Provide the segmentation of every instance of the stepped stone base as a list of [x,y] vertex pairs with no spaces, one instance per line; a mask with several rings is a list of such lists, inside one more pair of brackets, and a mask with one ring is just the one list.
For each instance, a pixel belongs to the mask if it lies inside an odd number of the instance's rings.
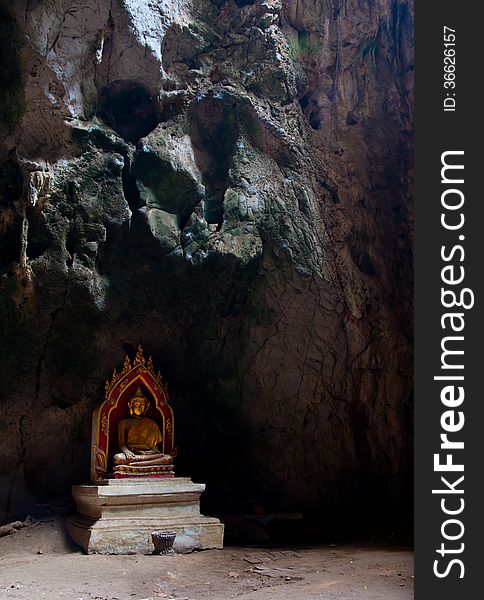
[[75,485],[72,490],[77,507],[78,513],[68,518],[66,526],[71,538],[89,553],[116,554],[152,553],[154,548],[151,538],[151,532],[157,530],[170,530],[178,532],[173,548],[177,552],[182,552],[223,547],[223,526],[218,519],[200,515],[199,498],[205,488],[205,484],[195,484],[188,478],[174,478],[167,479],[111,479],[101,484]]

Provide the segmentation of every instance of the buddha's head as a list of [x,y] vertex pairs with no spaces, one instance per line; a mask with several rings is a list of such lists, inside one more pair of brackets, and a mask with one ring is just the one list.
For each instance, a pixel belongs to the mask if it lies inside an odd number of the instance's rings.
[[140,417],[145,414],[149,407],[149,401],[147,397],[143,393],[139,386],[135,393],[129,401],[128,404],[131,416]]

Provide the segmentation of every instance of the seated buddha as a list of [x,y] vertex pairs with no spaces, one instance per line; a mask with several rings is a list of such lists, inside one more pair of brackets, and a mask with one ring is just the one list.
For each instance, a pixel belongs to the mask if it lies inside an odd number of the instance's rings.
[[118,427],[118,440],[120,452],[114,455],[114,475],[123,477],[140,475],[153,476],[163,473],[173,473],[173,459],[176,455],[176,450],[171,454],[163,454],[158,448],[163,439],[162,434],[156,422],[145,415],[150,404],[148,399],[139,387],[127,405],[131,416],[120,421]]

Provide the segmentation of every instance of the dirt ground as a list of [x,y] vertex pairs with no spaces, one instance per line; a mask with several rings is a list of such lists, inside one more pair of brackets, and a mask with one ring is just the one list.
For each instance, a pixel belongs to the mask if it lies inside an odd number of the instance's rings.
[[32,524],[0,539],[0,600],[159,600],[219,600],[233,598],[244,600],[330,600],[334,599],[357,600],[405,600],[413,598],[413,553],[409,544],[374,540],[349,544],[283,548],[227,547],[223,550],[213,550],[173,556],[143,556],[86,555],[66,539],[61,519],[48,522]]

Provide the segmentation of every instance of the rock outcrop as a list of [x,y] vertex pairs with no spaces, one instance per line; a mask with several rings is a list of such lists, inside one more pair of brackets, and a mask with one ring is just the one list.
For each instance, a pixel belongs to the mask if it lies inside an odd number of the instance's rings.
[[315,510],[404,504],[410,502],[412,354],[412,5],[404,0],[110,0],[2,0],[0,13],[1,65],[0,308],[2,346],[0,388],[0,520],[22,516],[34,502],[69,494],[70,485],[88,480],[91,413],[102,400],[104,381],[140,341],[167,379],[175,412],[179,473],[208,483],[207,511],[231,511],[250,501],[272,508]]

